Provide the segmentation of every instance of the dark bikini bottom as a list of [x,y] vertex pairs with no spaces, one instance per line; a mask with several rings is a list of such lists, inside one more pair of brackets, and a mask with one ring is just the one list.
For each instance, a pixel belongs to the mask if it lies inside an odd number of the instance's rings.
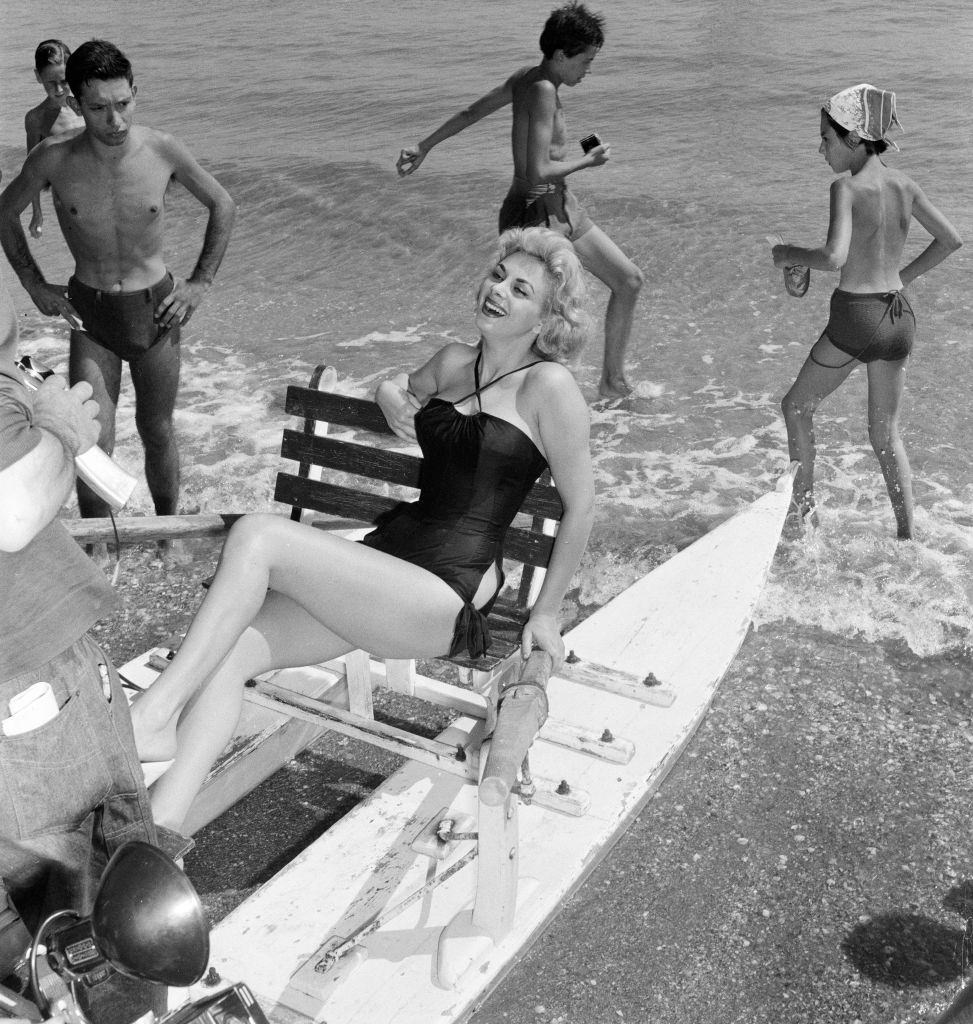
[[824,333],[838,349],[855,359],[865,363],[877,360],[896,361],[906,358],[911,352],[915,338],[916,322],[913,310],[906,297],[899,291],[884,293],[854,293],[836,289],[831,296],[830,317]]

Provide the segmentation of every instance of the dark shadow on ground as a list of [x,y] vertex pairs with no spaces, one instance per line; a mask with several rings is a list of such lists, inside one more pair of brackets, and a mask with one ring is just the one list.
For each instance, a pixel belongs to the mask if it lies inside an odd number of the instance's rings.
[[960,915],[964,918],[973,918],[973,879],[968,879],[949,889],[943,899],[943,907]]
[[962,975],[962,955],[963,931],[919,914],[896,912],[875,917],[854,927],[842,942],[842,951],[862,975],[874,981],[898,988],[931,985],[958,978]]

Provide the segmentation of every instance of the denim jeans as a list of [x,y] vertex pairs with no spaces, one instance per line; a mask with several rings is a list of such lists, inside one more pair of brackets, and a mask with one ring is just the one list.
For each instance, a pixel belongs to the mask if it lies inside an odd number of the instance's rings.
[[[40,680],[51,684],[61,712],[41,727],[17,737],[0,736],[0,880],[31,932],[54,910],[70,909],[84,915],[90,912],[97,884],[112,853],[125,842],[136,839],[156,843],[157,836],[133,739],[127,701],[111,661],[87,635],[42,667],[0,683],[0,717],[6,717],[8,699]],[[88,990],[85,1008],[93,1024],[128,1024],[151,1008],[158,1014],[165,1009],[165,988],[116,975]]]

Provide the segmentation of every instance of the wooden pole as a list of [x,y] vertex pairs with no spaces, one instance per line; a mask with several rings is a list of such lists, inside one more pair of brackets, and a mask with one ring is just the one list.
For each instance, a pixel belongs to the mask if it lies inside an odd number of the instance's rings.
[[546,688],[552,669],[552,659],[546,652],[534,651],[525,664],[518,681],[501,692],[501,703],[486,765],[479,787],[479,798],[490,806],[500,806],[504,804],[516,784],[518,770],[533,740],[547,718]]
[[[66,529],[79,543],[116,542],[115,529],[122,544],[149,543],[162,540],[196,538],[223,535],[244,513],[197,513],[171,516],[121,516],[113,521],[109,518],[98,518],[61,520]],[[321,517],[307,523],[316,528],[331,531],[342,531],[361,527],[361,522],[335,517]]]
[[188,515],[156,516],[128,516],[118,517],[113,521],[109,518],[93,518],[62,521],[69,533],[80,543],[116,542],[115,531],[117,527],[118,539],[123,544],[147,543],[160,540],[214,536],[225,533],[243,513],[200,513]]

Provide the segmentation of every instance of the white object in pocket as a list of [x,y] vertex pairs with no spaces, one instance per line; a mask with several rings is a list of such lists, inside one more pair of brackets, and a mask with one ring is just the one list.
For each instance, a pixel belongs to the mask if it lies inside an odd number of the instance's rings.
[[38,682],[12,697],[9,701],[10,716],[0,723],[4,735],[9,737],[23,734],[38,728],[55,718],[59,711],[58,705],[51,686],[48,682]]

